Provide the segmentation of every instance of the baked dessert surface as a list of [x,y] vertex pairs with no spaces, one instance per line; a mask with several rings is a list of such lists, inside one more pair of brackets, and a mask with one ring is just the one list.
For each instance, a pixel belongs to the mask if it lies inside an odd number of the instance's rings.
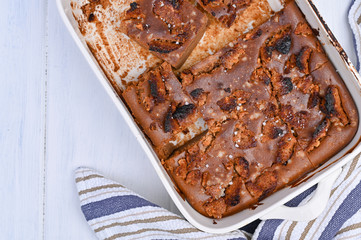
[[[343,82],[326,56],[319,42],[294,2],[292,2],[267,22],[250,32],[230,46],[225,48],[181,73],[182,84],[186,92],[192,97],[208,126],[208,134],[215,138],[203,154],[199,164],[195,164],[193,158],[189,158],[189,150],[177,153],[163,164],[188,200],[200,213],[213,218],[220,218],[232,214],[250,206],[276,191],[292,183],[326,161],[349,143],[357,130],[358,117],[355,105]],[[233,178],[237,182],[238,187],[233,186]],[[198,181],[188,180],[196,176]],[[216,193],[208,189],[217,189]]]
[[[125,18],[126,12],[130,9],[130,5],[134,0],[70,0],[72,12],[79,27],[80,33],[105,75],[120,96],[129,82],[137,81],[138,77],[148,69],[153,68],[162,63],[162,60],[130,38],[126,34],[123,22]],[[230,28],[225,28],[215,19],[209,18],[209,23],[203,36],[191,53],[182,67],[186,69],[225,46],[236,39],[243,33],[267,20],[271,16],[272,12],[267,0],[253,0],[252,4],[238,17]]]
[[249,7],[252,1],[253,0],[232,0],[228,1],[220,0],[197,0],[197,1],[208,13],[214,17],[225,26],[229,27],[233,24],[236,19],[237,15],[238,15],[248,7]]
[[[171,178],[190,204],[200,213],[211,218],[220,218],[233,214],[251,206],[276,191],[292,183],[310,171],[316,168],[338,152],[350,142],[357,130],[358,114],[354,102],[342,80],[326,56],[314,33],[293,1],[287,4],[286,8],[261,25],[270,14],[270,10],[263,0],[244,1],[247,6],[225,16],[235,18],[229,27],[223,27],[225,23],[209,15],[209,23],[201,41],[197,32],[192,38],[197,45],[181,49],[180,54],[188,57],[170,57],[169,52],[157,56],[170,63],[162,62],[149,51],[148,40],[152,40],[144,22],[139,26],[138,17],[129,16],[143,4],[171,4],[169,9],[177,8],[176,1],[140,1],[135,5],[130,1],[116,1],[100,0],[86,3],[82,8],[82,14],[75,14],[86,36],[97,31],[103,33],[100,38],[105,45],[97,44],[88,37],[87,43],[105,72],[111,72],[110,80],[117,75],[108,62],[113,62],[124,71],[120,79],[137,80],[132,83],[122,82],[118,89],[140,127],[148,138]],[[109,15],[117,15],[121,22],[128,21],[127,29],[135,32],[130,40],[121,26],[116,27],[118,36],[132,48],[115,57],[113,41],[104,36],[104,29],[109,26],[103,20],[111,18],[103,10],[115,6],[119,7]],[[164,23],[158,22],[160,37],[174,42],[175,37]],[[118,60],[126,61],[138,57],[138,69],[132,67],[133,75]],[[248,16],[258,17],[254,24],[260,26],[245,34]],[[194,20],[205,19],[204,13],[196,14]],[[203,26],[199,20],[194,27],[201,32]],[[182,6],[197,9],[185,0]],[[149,7],[138,14],[149,14]],[[169,11],[167,17],[180,16]],[[185,61],[180,69],[172,69],[171,65],[178,67]],[[212,8],[203,7],[205,11],[211,12]]]
[[184,62],[203,35],[207,25],[208,18],[194,6],[186,0],[138,0],[130,4],[130,8],[127,12],[124,21],[126,28],[126,34],[152,53],[164,60],[168,62],[176,68],[179,68]]
[[138,82],[130,84],[123,93],[123,97],[133,114],[136,120],[146,134],[150,139],[159,158],[163,159],[169,156],[174,150],[182,145],[186,141],[201,133],[205,130],[202,124],[201,117],[197,110],[196,106],[191,98],[183,91],[180,83],[174,74],[171,67],[168,63],[164,62],[163,64],[156,68],[148,71],[141,75]]

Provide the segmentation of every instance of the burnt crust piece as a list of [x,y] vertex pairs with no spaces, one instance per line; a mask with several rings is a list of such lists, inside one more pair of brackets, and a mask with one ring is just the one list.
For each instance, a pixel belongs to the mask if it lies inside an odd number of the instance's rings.
[[98,19],[94,13],[96,9],[97,6],[100,5],[104,8],[108,8],[109,2],[110,1],[104,0],[97,0],[95,1],[88,1],[90,2],[86,4],[81,7],[81,9],[84,14],[89,22],[93,22]]
[[206,216],[214,218],[220,218],[233,212],[238,211],[254,204],[255,200],[249,193],[245,185],[244,181],[248,179],[251,174],[251,168],[250,164],[246,158],[242,156],[242,150],[237,149],[233,144],[232,137],[229,133],[234,130],[235,122],[221,126],[223,127],[216,133],[208,131],[205,135],[192,144],[181,150],[176,152],[168,159],[163,162],[164,167],[180,189],[185,195],[190,204],[194,207],[201,213]]
[[260,60],[264,63],[266,63],[270,61],[274,51],[276,51],[279,53],[284,55],[289,53],[291,48],[292,44],[291,34],[292,28],[290,25],[286,25],[273,34],[266,40],[264,45],[260,50]]
[[174,150],[178,147],[177,144],[169,143],[172,141],[180,141],[178,134],[187,134],[192,130],[201,132],[194,124],[200,116],[197,112],[196,107],[191,98],[183,91],[180,83],[172,71],[171,67],[168,63],[164,63],[155,69],[150,70],[139,77],[139,82],[129,85],[123,93],[123,97],[133,114],[136,120],[153,144],[158,155],[162,159],[166,158]]
[[278,175],[276,171],[266,171],[263,173],[253,182],[250,181],[246,183],[246,187],[253,197],[257,198],[260,201],[272,193],[273,193],[277,186],[278,179]]
[[294,86],[291,78],[289,77],[284,77],[281,75],[277,75],[272,78],[272,81],[273,89],[277,96],[280,97],[288,94],[293,90]]
[[258,82],[262,82],[268,85],[271,83],[272,75],[271,71],[268,69],[264,67],[259,67],[252,73],[251,80],[252,81]]
[[311,73],[310,67],[311,55],[313,51],[313,49],[309,47],[303,47],[299,53],[291,55],[287,62],[286,61],[285,69],[285,73],[290,73],[291,69],[296,68],[302,73],[307,75]]
[[341,123],[342,125],[346,126],[349,122],[348,118],[342,106],[341,98],[337,87],[333,85],[332,85],[327,88],[324,100],[322,104],[322,109],[324,113],[326,113],[331,120],[333,122],[337,121]]
[[[319,86],[319,90],[320,104],[315,108],[323,118],[313,125],[313,129],[302,139],[300,138],[299,142],[303,141],[303,147],[309,147],[309,150],[314,149],[307,152],[310,161],[316,166],[320,165],[343,149],[346,145],[352,141],[357,130],[359,118],[358,112],[353,99],[343,81],[332,64],[329,62],[310,74],[314,77],[314,83]],[[318,129],[325,129],[320,127],[329,125],[327,124],[322,124],[327,119],[331,122],[325,137],[320,137],[320,146],[313,148],[311,142],[317,143],[317,137],[315,141],[315,136],[322,136],[322,131],[315,131]]]
[[321,143],[322,139],[326,137],[328,132],[331,125],[331,123],[329,119],[327,118],[325,118],[316,128],[315,132],[312,135],[312,140],[308,147],[307,147],[306,151],[309,152],[313,151],[313,150],[321,145]]
[[126,12],[125,21],[125,31],[128,36],[132,38],[145,48],[158,57],[168,62],[176,68],[179,68],[184,62],[203,35],[207,25],[208,20],[206,16],[190,3],[186,0],[139,0],[130,4],[130,9]]
[[246,124],[243,122],[239,122],[235,125],[233,137],[233,142],[236,148],[242,149],[246,149],[253,148],[257,146],[257,142],[255,138],[255,133],[248,129]]
[[[236,90],[232,95],[225,97],[218,101],[217,100],[217,104],[222,111],[229,112],[236,110],[237,106],[242,106],[240,105],[244,104],[250,99],[251,93],[241,90]],[[229,93],[228,88],[223,90],[226,92]]]
[[310,73],[309,65],[311,56],[313,50],[311,48],[307,47],[303,48],[302,48],[300,52],[296,57],[296,65],[300,71],[307,75],[308,74]]
[[226,27],[230,27],[234,22],[239,15],[241,15],[244,10],[248,7],[249,7],[252,2],[252,0],[197,0],[197,1],[208,13],[214,17]]
[[313,31],[310,26],[306,23],[304,22],[300,22],[302,23],[298,23],[294,31],[295,34],[298,35],[305,36],[305,37],[313,35]]
[[204,204],[204,207],[206,211],[207,215],[213,218],[218,219],[222,218],[223,214],[226,212],[227,206],[225,201],[224,198],[221,198],[216,200],[212,199],[208,202]]
[[287,161],[291,159],[294,153],[296,144],[297,144],[297,141],[294,135],[290,132],[289,132],[281,138],[280,142],[278,144],[279,149],[278,152],[276,160],[277,163],[285,164]]
[[249,162],[243,157],[237,157],[239,158],[235,158],[234,163],[234,168],[236,172],[240,177],[240,178],[244,180],[248,179],[249,175]]

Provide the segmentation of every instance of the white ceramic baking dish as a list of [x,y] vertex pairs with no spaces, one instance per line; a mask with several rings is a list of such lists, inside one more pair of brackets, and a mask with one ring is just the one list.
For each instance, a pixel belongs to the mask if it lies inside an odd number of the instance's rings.
[[[203,216],[196,211],[179,195],[167,173],[163,168],[152,147],[137,125],[132,116],[104,74],[88,48],[78,28],[77,23],[73,17],[70,5],[70,0],[57,0],[57,4],[61,17],[78,46],[98,78],[126,121],[146,153],[169,194],[181,212],[188,221],[196,227],[202,230],[213,233],[225,233],[239,228],[259,218],[264,219],[269,219],[273,218],[300,221],[310,220],[318,216],[326,206],[333,183],[339,174],[342,167],[356,156],[361,150],[360,142],[361,136],[361,127],[359,127],[355,137],[351,143],[326,163],[319,169],[308,175],[308,179],[297,186],[292,188],[288,187],[274,194],[262,201],[263,204],[258,207],[254,210],[249,209],[219,220],[214,224],[212,219]],[[326,52],[341,76],[344,80],[357,106],[359,113],[361,112],[361,78],[354,67],[318,12],[311,0],[296,0],[296,2],[310,24],[315,29],[319,31],[319,40],[323,43]],[[285,207],[284,204],[301,193],[319,182],[315,195],[308,204],[298,208],[293,208]],[[272,7],[276,8],[280,6],[278,0],[269,0]]]

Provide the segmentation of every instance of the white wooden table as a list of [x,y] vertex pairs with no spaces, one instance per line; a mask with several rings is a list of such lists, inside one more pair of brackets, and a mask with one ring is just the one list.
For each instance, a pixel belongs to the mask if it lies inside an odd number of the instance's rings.
[[[95,239],[95,236],[84,220],[79,207],[73,179],[73,170],[80,166],[86,166],[94,168],[111,178],[120,182],[158,204],[172,211],[176,210],[146,156],[108,96],[89,67],[64,26],[58,14],[54,0],[2,0],[0,20],[0,124],[0,219],[1,239]],[[324,18],[351,58],[355,63],[355,58],[351,33],[347,21],[347,11],[352,0],[314,0]]]

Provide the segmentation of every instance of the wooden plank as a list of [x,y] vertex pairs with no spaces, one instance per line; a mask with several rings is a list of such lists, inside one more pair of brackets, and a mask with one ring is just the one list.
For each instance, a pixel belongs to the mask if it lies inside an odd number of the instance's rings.
[[1,234],[3,239],[42,239],[44,159],[45,88],[46,74],[46,0],[38,0],[24,1],[18,0],[1,1],[0,30],[0,53],[1,59],[0,70],[1,74],[0,87],[0,159],[1,163],[0,174],[0,190],[1,194],[0,215]]

